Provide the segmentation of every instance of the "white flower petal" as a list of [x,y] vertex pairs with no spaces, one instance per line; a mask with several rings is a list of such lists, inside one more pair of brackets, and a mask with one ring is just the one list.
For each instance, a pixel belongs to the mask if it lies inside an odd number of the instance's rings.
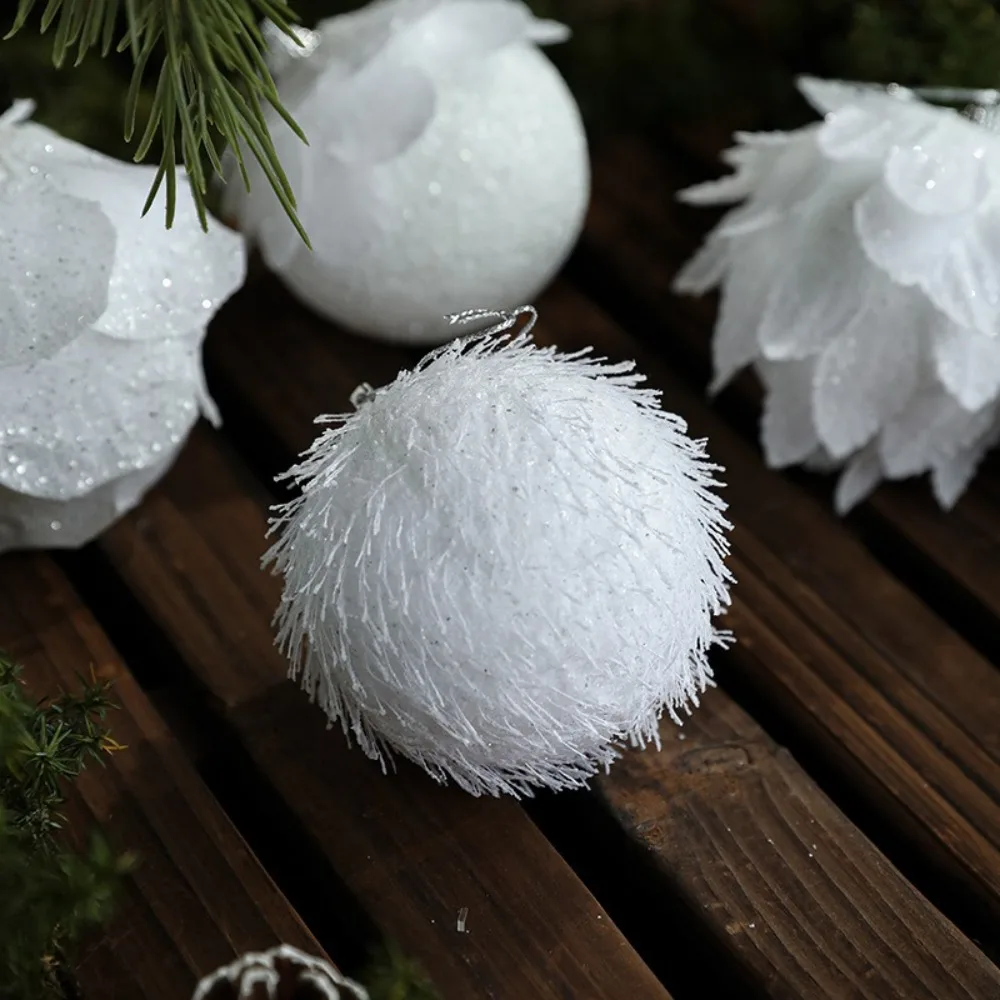
[[552,21],[537,21],[525,4],[516,0],[452,0],[419,17],[406,31],[398,33],[397,38],[404,43],[408,53],[417,57],[421,66],[451,69],[474,63],[507,46],[531,40],[530,36],[537,31],[544,39],[556,42],[565,41],[569,33],[565,26]]
[[933,326],[932,341],[936,373],[944,386],[966,410],[975,411],[994,401],[1000,391],[1000,338],[988,336],[968,327],[959,326],[941,315]]
[[812,408],[812,396],[814,361],[807,360],[774,363],[762,362],[757,365],[757,370],[766,388],[761,426],[762,445],[768,466],[774,468],[786,467],[803,461],[815,452],[820,442],[813,425]]
[[926,339],[926,305],[918,294],[882,280],[872,283],[862,311],[823,351],[816,366],[813,403],[815,424],[821,441],[832,455],[844,458],[866,444],[888,420],[903,410],[918,387],[921,373],[921,358]]
[[872,493],[884,476],[877,448],[873,446],[868,446],[853,457],[848,463],[838,481],[834,497],[834,506],[837,513],[843,516]]
[[65,500],[44,499],[28,496],[0,487],[0,553],[16,550],[44,548],[74,548],[84,545],[102,532],[120,516],[138,504],[144,494],[166,471],[173,462],[179,449],[174,449],[161,461],[103,484],[83,495]]
[[997,227],[1000,222],[1000,213],[992,212],[975,220],[960,239],[953,241],[939,267],[921,278],[920,284],[934,305],[959,325],[972,327],[988,336],[1000,334],[1000,232]]
[[810,76],[799,76],[796,81],[797,88],[803,96],[822,116],[859,103],[878,91],[873,89],[872,85],[846,81],[826,80]]
[[770,275],[779,267],[786,254],[787,226],[768,229],[756,235],[738,237],[730,241],[729,272],[722,289],[717,325],[712,345],[714,374],[710,392],[717,392],[741,369],[750,363],[758,353],[758,330],[767,304]]
[[730,203],[742,200],[752,193],[756,177],[748,171],[733,174],[716,180],[705,182],[683,189],[677,193],[678,200],[686,204],[698,206],[705,206]]
[[993,425],[994,415],[991,407],[971,413],[944,391],[929,385],[915,395],[910,405],[894,419],[888,422],[879,437],[879,452],[887,477],[902,478],[921,473],[957,455],[961,450],[970,446]]
[[752,194],[745,203],[728,214],[720,225],[719,230],[726,235],[737,235],[758,230],[781,221],[796,213],[809,213],[821,210],[831,195],[828,182],[832,180],[835,184],[834,191],[839,189],[838,178],[818,153],[813,128],[800,130],[794,143],[790,143],[779,155],[768,157],[767,162],[758,167],[747,167],[747,178],[755,185]]
[[882,183],[872,186],[854,205],[854,225],[858,241],[873,265],[882,269],[893,280],[903,285],[916,285],[927,290],[935,281],[952,247],[969,231],[972,221],[972,212],[962,215],[927,215],[916,212],[901,201]]
[[709,234],[697,252],[682,268],[675,277],[672,287],[676,293],[701,295],[717,286],[725,276],[728,268],[730,241],[713,232]]
[[101,484],[159,462],[181,442],[199,415],[201,328],[193,336],[155,341],[125,341],[94,333],[83,334],[52,358],[30,365],[0,369],[0,486],[34,497],[63,500],[84,495]]
[[572,32],[568,26],[551,19],[536,19],[529,24],[526,36],[529,41],[538,46],[545,46],[564,43],[572,37]]
[[986,452],[994,446],[1000,437],[995,421],[993,426],[968,446],[962,448],[950,457],[939,462],[931,469],[931,481],[935,498],[943,509],[950,510],[962,495],[973,477]]
[[[736,131],[733,136],[740,145],[733,148],[737,150],[752,149],[756,151],[777,151],[797,141],[802,129],[788,132],[784,131]],[[723,151],[722,158],[725,162],[729,162],[734,149]]]
[[799,226],[796,239],[789,242],[789,252],[781,268],[773,278],[759,332],[759,343],[763,356],[771,360],[784,360],[807,357],[818,352],[855,319],[861,307],[860,300],[871,278],[871,267],[857,246],[849,214],[844,204],[835,204],[815,220]]
[[982,143],[969,134],[960,122],[946,119],[937,123],[916,144],[910,145],[898,144],[889,155],[884,172],[885,185],[892,194],[913,211],[928,216],[958,215],[975,211],[991,191]]
[[116,246],[115,228],[97,203],[63,192],[40,176],[27,174],[9,179],[0,186],[0,211],[3,219],[2,236],[4,247],[0,254],[0,285],[5,290],[0,302],[0,368],[51,356],[96,320],[107,308],[109,279]]
[[157,169],[104,159],[99,163],[63,164],[51,174],[53,181],[63,192],[98,203],[117,233],[117,250],[109,279],[104,279],[108,290],[107,307],[95,327],[107,335],[127,339],[147,339],[169,336],[184,336],[200,325],[205,326],[213,313],[242,283],[246,272],[242,237],[210,219],[208,232],[203,232],[189,189],[179,186],[174,224],[169,230],[164,226],[165,194],[163,188],[147,216],[140,211]]
[[830,115],[818,134],[818,145],[824,155],[832,160],[882,159],[896,140],[898,126],[894,119],[878,114],[875,109],[851,106]]

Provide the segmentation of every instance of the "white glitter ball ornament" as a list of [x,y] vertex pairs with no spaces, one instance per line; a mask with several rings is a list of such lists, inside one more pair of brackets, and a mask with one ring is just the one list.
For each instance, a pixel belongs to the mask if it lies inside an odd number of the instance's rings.
[[278,638],[306,688],[369,756],[381,759],[392,749],[474,794],[529,794],[533,786],[573,788],[616,759],[621,745],[658,742],[658,719],[665,709],[673,718],[711,682],[707,650],[727,637],[711,621],[728,604],[727,525],[704,443],[688,437],[682,420],[660,409],[658,392],[640,389],[633,367],[535,347],[526,334],[501,336],[516,320],[510,315],[491,332],[443,346],[382,390],[356,393],[357,413],[320,420],[331,424],[288,476],[303,489],[300,498],[275,512],[279,539],[265,560],[285,576]]
[[537,19],[517,0],[382,0],[352,14],[323,21],[298,50],[272,31],[272,66],[282,99],[310,140],[306,147],[276,115],[271,126],[314,251],[305,248],[259,169],[251,165],[252,193],[248,196],[236,176],[228,186],[228,209],[260,247],[264,258],[302,300],[332,320],[357,331],[400,342],[437,344],[451,336],[442,316],[491,301],[511,308],[534,297],[561,266],[579,234],[589,196],[589,168],[586,141],[578,109],[562,78],[537,46],[566,39],[565,27]]
[[800,89],[825,120],[790,133],[739,134],[737,147],[725,155],[735,174],[681,193],[692,204],[743,203],[727,214],[677,280],[677,290],[698,293],[720,284],[723,296],[713,345],[716,389],[746,365],[754,365],[767,391],[761,438],[768,463],[778,467],[801,463],[824,469],[843,468],[834,503],[842,513],[867,496],[883,478],[896,479],[929,472],[936,499],[947,509],[961,496],[984,453],[1000,438],[1000,134],[977,119],[995,118],[996,92],[934,92],[941,99],[982,100],[995,106],[968,116],[926,102],[910,90],[803,79]]
[[77,546],[91,539],[135,503],[166,469],[201,411],[215,415],[204,386],[200,352],[206,325],[217,308],[242,282],[246,268],[243,239],[214,222],[204,234],[186,186],[180,186],[174,228],[164,228],[161,203],[142,219],[141,212],[155,169],[113,161],[29,121],[31,102],[18,102],[0,118],[0,363],[0,549]]

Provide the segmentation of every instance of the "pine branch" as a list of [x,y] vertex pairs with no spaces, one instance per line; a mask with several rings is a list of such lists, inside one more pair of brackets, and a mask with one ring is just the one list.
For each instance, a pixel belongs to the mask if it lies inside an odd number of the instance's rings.
[[117,857],[100,837],[94,837],[85,853],[77,854],[62,847],[52,835],[60,826],[66,783],[79,775],[88,761],[120,748],[102,724],[110,704],[108,684],[84,678],[79,691],[37,704],[30,702],[13,663],[0,654],[0,929],[0,1000],[54,1000],[61,995],[59,983],[63,955],[83,931],[103,923],[109,915],[121,875],[133,865],[131,856]]
[[[297,217],[294,195],[281,165],[267,127],[264,106],[270,106],[304,142],[306,138],[282,104],[264,58],[265,43],[258,22],[265,17],[293,38],[292,25],[297,18],[286,0],[47,0],[39,20],[42,33],[53,30],[53,61],[58,68],[70,61],[77,67],[91,50],[106,56],[114,49],[130,53],[134,66],[126,110],[125,137],[130,142],[136,133],[137,111],[144,81],[149,75],[156,79],[152,108],[135,150],[136,162],[144,160],[158,137],[161,141],[162,158],[143,212],[148,212],[162,186],[166,187],[166,225],[171,226],[176,212],[176,165],[183,163],[203,227],[207,225],[206,198],[211,175],[222,176],[219,145],[228,145],[240,160],[243,184],[250,185],[240,151],[245,147],[258,161],[287,213],[307,245],[308,239]],[[8,40],[25,27],[39,0],[20,0]],[[124,34],[115,43],[124,14]]]

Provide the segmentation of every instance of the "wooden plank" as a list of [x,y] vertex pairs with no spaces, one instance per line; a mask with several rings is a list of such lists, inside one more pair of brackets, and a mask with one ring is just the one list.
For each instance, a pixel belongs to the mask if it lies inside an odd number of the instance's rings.
[[93,1000],[187,1000],[200,978],[245,952],[287,942],[318,955],[323,951],[258,863],[241,837],[198,777],[151,705],[75,592],[48,558],[36,554],[0,559],[0,645],[26,669],[26,680],[36,697],[75,687],[78,674],[93,668],[98,677],[114,679],[114,698],[119,707],[108,715],[113,735],[129,749],[109,757],[106,767],[90,766],[77,782],[68,808],[78,842],[95,824],[105,832],[116,849],[136,852],[140,864],[128,879],[119,911],[107,933],[82,953],[78,974],[84,997]]
[[[177,466],[139,511],[112,529],[101,543],[111,562],[211,695],[268,782],[286,802],[324,857],[389,938],[422,962],[444,997],[561,998],[664,1000],[668,995],[591,895],[517,804],[510,800],[477,800],[454,788],[442,788],[414,768],[403,765],[391,778],[325,726],[325,719],[285,677],[286,665],[273,646],[269,620],[279,596],[279,582],[259,569],[265,544],[265,508],[255,490],[209,431],[197,430]],[[455,920],[461,908],[468,908],[468,933],[458,933]]]
[[663,752],[630,752],[598,786],[600,794],[632,837],[649,850],[665,882],[691,905],[694,919],[704,920],[725,947],[736,952],[770,1000],[855,997],[876,1000],[940,1000],[945,997],[992,998],[1000,994],[1000,970],[919,895],[826,797],[783,749],[778,748],[735,703],[713,690],[682,729],[668,722],[662,726]]
[[[668,404],[690,419],[696,432],[711,437],[713,454],[727,467],[737,554],[759,579],[758,592],[780,598],[763,605],[785,633],[795,619],[805,620],[797,667],[783,675],[768,661],[755,662],[738,651],[733,661],[806,741],[866,795],[873,810],[928,850],[936,865],[996,914],[1000,891],[1000,727],[1000,678],[994,668],[883,568],[847,532],[827,507],[794,486],[788,478],[765,470],[753,446],[731,431],[699,394],[686,391],[666,365],[595,321],[581,337],[616,355],[639,356],[656,383],[668,390]],[[689,235],[678,221],[668,165],[648,155],[642,144],[628,138],[595,164],[596,197],[585,238],[588,251],[618,289],[626,288],[632,302],[630,318],[660,342],[706,358],[711,304],[685,303],[669,294],[672,276],[690,248]],[[583,305],[559,325],[558,336],[589,321]]]
[[[803,961],[815,974],[810,996],[842,996],[854,985],[854,970],[864,966],[871,995],[901,996],[910,978],[899,969],[920,969],[924,951],[939,952],[946,963],[966,954],[976,995],[991,996],[997,983],[996,970],[909,886],[825,799],[805,775],[788,762],[781,770],[783,784],[761,781],[757,770],[734,776],[713,807],[721,825],[742,841],[756,846],[756,863],[773,874],[798,906],[775,909],[773,886],[764,878],[747,885],[739,903],[713,895],[710,886],[737,877],[732,851],[710,849],[694,823],[675,826],[673,852],[660,854],[671,883],[750,978],[779,995],[801,995]],[[252,411],[275,416],[271,425],[290,448],[303,446],[314,432],[307,422],[314,412],[341,408],[352,388],[364,378],[378,385],[392,378],[400,364],[411,364],[416,354],[381,348],[343,336],[289,304],[270,278],[245,293],[246,321],[232,324],[240,335],[227,348],[216,339],[216,366]],[[812,804],[822,802],[812,823],[828,825],[813,835],[826,853],[844,858],[845,869],[858,875],[848,888],[839,889],[837,915],[844,923],[840,935],[828,934],[830,883],[786,844],[767,844],[767,828],[756,825],[755,813],[787,812],[809,817]],[[591,318],[589,305],[564,288],[545,300],[539,341],[550,340],[570,349],[586,345],[596,335],[599,350],[619,352],[622,342],[609,323]],[[685,789],[696,753],[680,761],[675,753],[629,755],[629,767],[645,774],[645,809],[654,801],[666,802]],[[725,696],[717,692],[699,712],[703,733],[730,732],[735,718],[755,742],[765,738]],[[771,935],[763,951],[759,939],[729,931],[742,912],[770,914]],[[879,909],[890,944],[871,931],[873,886],[886,901],[898,898],[913,927],[903,927],[887,906]],[[614,772],[600,785],[620,816],[626,815],[634,782]],[[963,977],[951,978],[947,964],[927,980],[940,996],[967,996]],[[337,386],[337,398],[327,398],[304,386],[296,374],[307,364],[309,386]],[[249,319],[269,307],[275,314],[260,326]],[[643,819],[626,825],[640,842]],[[697,746],[710,758],[715,752],[705,738]],[[187,474],[193,483],[207,475],[207,470]],[[832,841],[850,829],[842,847]],[[804,941],[812,941],[810,956],[804,959]],[[221,520],[210,533],[224,530]]]

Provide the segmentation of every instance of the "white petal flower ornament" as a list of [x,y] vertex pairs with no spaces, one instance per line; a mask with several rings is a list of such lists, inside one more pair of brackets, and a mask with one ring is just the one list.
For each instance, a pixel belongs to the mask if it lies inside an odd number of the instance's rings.
[[154,169],[111,160],[26,120],[33,110],[30,102],[18,102],[0,118],[0,544],[0,549],[76,546],[85,543],[133,505],[168,466],[200,412],[215,415],[204,386],[200,350],[207,323],[220,304],[243,282],[246,253],[240,236],[213,222],[204,234],[187,190],[179,191],[175,227],[166,231],[157,212],[140,216]]
[[[474,794],[530,794],[533,787],[574,788],[616,759],[623,744],[657,743],[660,714],[676,717],[710,684],[709,648],[725,639],[712,620],[728,605],[727,528],[713,467],[679,418],[661,409],[657,392],[641,388],[632,366],[536,347],[527,334],[505,335],[525,309],[507,316],[487,334],[452,342],[377,392],[362,386],[353,414],[334,418],[290,476],[302,489],[301,497],[277,511],[274,528],[281,536],[266,559],[285,577],[278,636],[304,686],[367,754],[384,761],[392,750]],[[490,313],[462,317],[481,323]]]
[[354,12],[322,21],[297,49],[284,35],[272,32],[271,63],[281,98],[309,139],[306,147],[274,113],[271,130],[314,251],[304,246],[259,168],[247,157],[252,183],[250,195],[235,177],[227,187],[228,210],[293,292],[319,313],[357,332],[395,341],[426,344],[443,342],[452,335],[443,316],[489,301],[514,308],[546,285],[570,251],[580,231],[590,192],[587,145],[579,110],[563,79],[539,47],[567,39],[566,27],[534,16],[521,0],[377,0]]
[[[721,303],[713,345],[715,391],[748,364],[756,368],[766,390],[761,441],[768,463],[776,468],[799,463],[826,469],[843,468],[834,503],[844,513],[871,492],[882,478],[897,479],[929,472],[937,501],[947,509],[961,496],[984,453],[1000,438],[1000,135],[990,126],[1000,95],[993,91],[915,91],[803,78],[799,88],[824,120],[789,133],[738,134],[738,145],[724,156],[734,174],[681,192],[680,198],[697,206],[741,202],[727,214],[676,279],[677,291],[699,293],[720,285]],[[925,101],[921,96],[970,106],[965,113]]]

